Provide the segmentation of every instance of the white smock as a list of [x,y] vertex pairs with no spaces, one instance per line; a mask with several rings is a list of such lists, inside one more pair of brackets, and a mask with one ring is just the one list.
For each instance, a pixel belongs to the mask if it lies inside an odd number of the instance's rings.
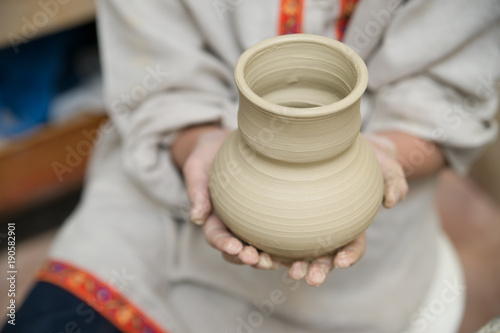
[[[286,268],[264,271],[228,263],[205,241],[201,229],[188,221],[189,203],[181,175],[172,162],[168,151],[180,128],[219,120],[227,128],[236,129],[237,91],[233,79],[233,68],[240,54],[254,44],[277,34],[280,0],[219,1],[179,0],[98,1],[98,21],[106,95],[112,122],[101,128],[89,168],[82,201],[60,232],[50,254],[51,259],[68,262],[91,273],[102,281],[117,285],[116,272],[126,277],[118,286],[121,293],[167,332],[333,332],[380,333],[455,332],[460,324],[465,298],[463,274],[454,250],[441,230],[433,199],[436,178],[411,183],[407,199],[390,210],[382,208],[367,233],[367,250],[360,262],[348,269],[332,271],[322,286],[314,288],[288,278]],[[451,166],[460,173],[465,172],[480,150],[495,138],[497,126],[493,120],[498,100],[491,87],[500,69],[499,1],[439,0],[411,0],[403,3],[387,0],[363,0],[358,4],[344,37],[344,42],[357,51],[367,63],[370,79],[362,104],[363,131],[397,130],[440,143]],[[342,1],[310,0],[305,3],[303,32],[336,38],[335,27]],[[427,146],[412,155],[413,166],[419,164]]]

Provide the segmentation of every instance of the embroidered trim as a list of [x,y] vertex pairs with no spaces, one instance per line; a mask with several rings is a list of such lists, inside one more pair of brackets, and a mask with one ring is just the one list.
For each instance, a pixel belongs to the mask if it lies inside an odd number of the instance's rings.
[[115,289],[99,280],[91,274],[80,269],[70,264],[59,261],[49,260],[44,263],[37,275],[38,280],[54,284],[62,288],[76,296],[93,308],[112,323],[119,329],[124,332],[137,333],[155,333],[159,332],[168,333],[149,318],[140,310]]
[[304,0],[282,0],[281,3],[279,30],[279,35],[293,34],[298,33],[302,33],[303,29],[302,25],[303,15],[303,10]]
[[[302,33],[303,31],[303,22],[304,6],[305,0],[281,0],[279,30],[279,35]],[[359,0],[339,0],[340,4],[340,11],[335,28],[337,39],[342,42],[344,36],[345,30],[352,14]]]
[[339,17],[337,21],[336,27],[336,31],[337,39],[342,42],[344,35],[344,33],[350,18],[355,8],[358,1],[359,0],[340,0],[340,12]]

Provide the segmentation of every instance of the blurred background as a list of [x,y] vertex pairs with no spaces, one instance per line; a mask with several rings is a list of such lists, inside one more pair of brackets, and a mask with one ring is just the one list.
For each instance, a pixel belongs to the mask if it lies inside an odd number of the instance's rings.
[[[57,230],[78,203],[88,157],[99,134],[99,129],[107,119],[105,115],[95,27],[95,8],[93,0],[68,1],[2,0],[0,4],[0,243],[1,250],[0,268],[4,276],[7,270],[7,223],[16,222],[17,304],[21,303],[33,282],[34,275],[44,259]],[[468,285],[467,294],[466,325],[462,325],[461,332],[472,332],[500,313],[500,176],[500,140],[496,141],[478,160],[469,176],[460,177],[450,170],[444,170],[440,176],[436,200],[442,219],[443,227],[456,247],[464,266]],[[0,304],[7,302],[7,280],[3,277],[0,281]]]

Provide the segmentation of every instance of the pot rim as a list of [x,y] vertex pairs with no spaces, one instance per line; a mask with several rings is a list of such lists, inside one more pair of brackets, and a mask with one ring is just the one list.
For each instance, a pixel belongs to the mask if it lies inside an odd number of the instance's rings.
[[[352,105],[360,99],[366,89],[368,82],[368,70],[363,60],[356,52],[346,45],[336,40],[318,35],[308,34],[289,34],[270,38],[256,44],[245,51],[240,57],[235,67],[234,75],[236,84],[241,94],[245,96],[249,101],[261,109],[278,115],[301,118],[310,118],[327,115],[342,111]],[[258,95],[250,88],[245,79],[244,70],[249,60],[258,54],[268,49],[279,45],[295,43],[295,42],[319,44],[338,50],[348,59],[353,63],[357,76],[355,86],[347,96],[336,102],[318,107],[298,108],[285,106],[269,102]]]

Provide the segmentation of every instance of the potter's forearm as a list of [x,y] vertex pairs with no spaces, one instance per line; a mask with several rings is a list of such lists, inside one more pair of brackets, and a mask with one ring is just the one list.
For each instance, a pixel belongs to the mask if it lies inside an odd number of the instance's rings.
[[218,124],[203,124],[205,125],[200,125],[186,128],[181,131],[172,145],[170,150],[172,158],[176,166],[181,170],[185,162],[193,150],[197,143],[201,135],[208,132],[220,129],[220,125],[219,127]]
[[408,180],[413,180],[430,176],[438,172],[446,163],[444,155],[439,145],[433,142],[421,139],[407,133],[393,131],[378,133],[385,136],[395,143],[398,153],[398,159],[403,167],[406,176]]

